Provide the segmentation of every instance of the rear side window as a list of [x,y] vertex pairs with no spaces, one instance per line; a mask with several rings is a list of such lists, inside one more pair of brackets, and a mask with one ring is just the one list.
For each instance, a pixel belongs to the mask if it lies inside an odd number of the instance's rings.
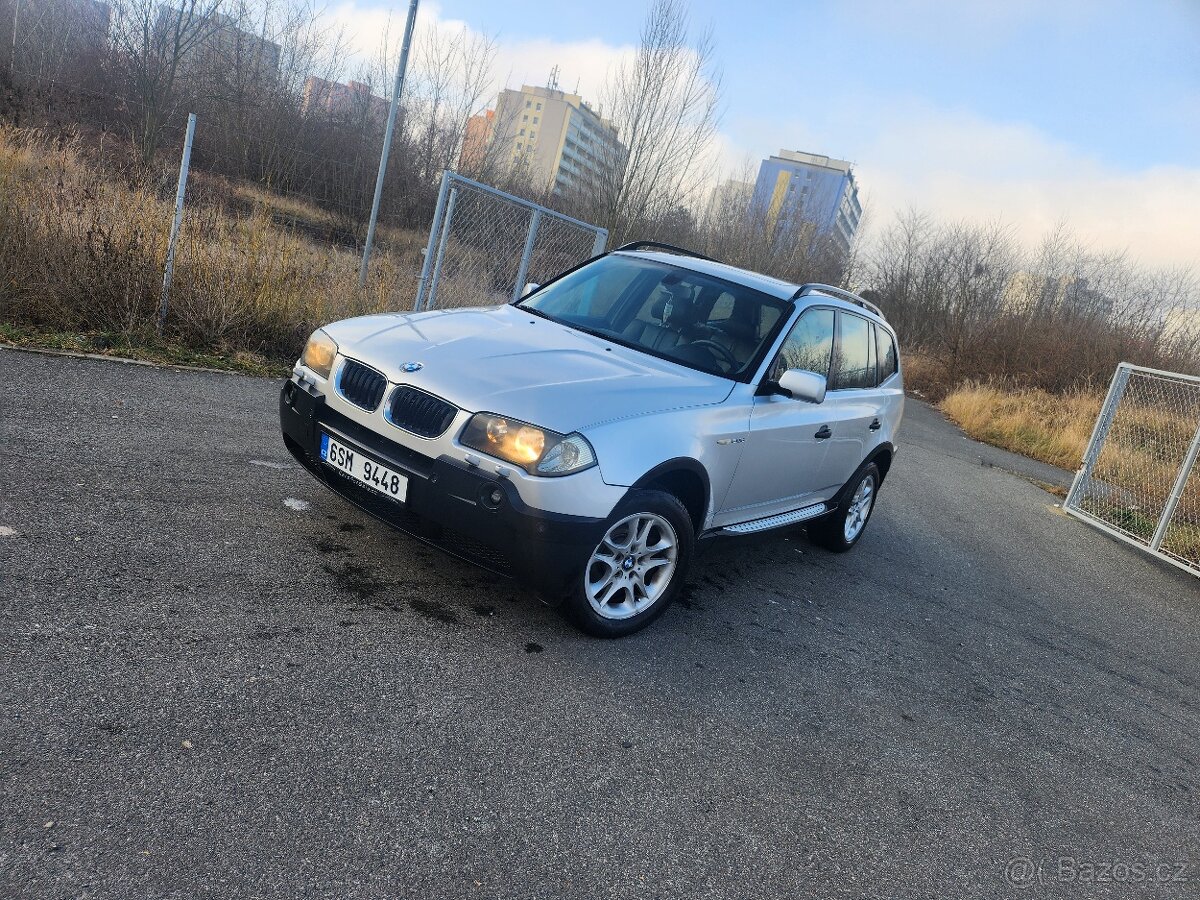
[[879,368],[879,379],[881,383],[897,371],[897,353],[894,338],[881,328],[876,327]]
[[834,310],[817,308],[803,313],[785,341],[771,377],[777,380],[785,370],[793,368],[806,370],[828,377],[834,342]]
[[856,315],[840,313],[840,330],[829,387],[830,390],[871,388],[876,386],[875,344],[871,334],[871,323]]

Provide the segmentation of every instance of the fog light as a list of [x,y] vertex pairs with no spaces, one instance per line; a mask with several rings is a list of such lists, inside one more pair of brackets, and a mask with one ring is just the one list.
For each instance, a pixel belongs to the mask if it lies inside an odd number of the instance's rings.
[[503,491],[499,486],[491,485],[485,485],[480,492],[480,498],[482,505],[491,510],[496,510],[503,504],[505,495]]

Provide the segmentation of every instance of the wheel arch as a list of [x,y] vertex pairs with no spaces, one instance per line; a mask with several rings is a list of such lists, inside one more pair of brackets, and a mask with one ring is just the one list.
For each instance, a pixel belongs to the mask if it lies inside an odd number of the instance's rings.
[[874,448],[871,452],[854,471],[830,502],[833,507],[840,506],[846,498],[848,489],[854,485],[865,468],[873,463],[878,467],[880,475],[880,487],[885,480],[895,454],[895,449],[893,444],[889,442],[884,442]]
[[860,470],[868,464],[874,462],[879,467],[881,484],[886,478],[895,455],[895,446],[890,442],[883,442],[871,452],[860,468]]
[[663,462],[655,466],[639,478],[628,490],[662,490],[675,496],[686,508],[692,520],[696,535],[702,532],[711,501],[711,482],[707,471],[701,463],[691,457],[678,457]]

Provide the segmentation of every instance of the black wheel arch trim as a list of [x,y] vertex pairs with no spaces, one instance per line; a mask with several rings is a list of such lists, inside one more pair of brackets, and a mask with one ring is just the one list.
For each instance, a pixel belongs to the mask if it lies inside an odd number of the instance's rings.
[[696,529],[699,534],[712,502],[712,489],[709,474],[700,462],[690,457],[676,457],[658,464],[645,473],[626,490],[626,497],[633,491],[645,489],[664,476],[683,471],[698,476],[702,485],[704,506],[699,515]]
[[[861,474],[869,465],[876,463],[878,459],[886,454],[894,458],[895,452],[894,445],[890,442],[883,442],[874,449],[855,470],[850,477],[829,502],[832,512],[840,508],[846,499],[846,495],[850,488],[856,484]],[[887,467],[879,466],[880,478],[880,487],[886,478],[890,463]]]
[[893,444],[885,441],[878,445],[866,459],[859,469],[860,470],[870,463],[875,462],[882,456],[886,454],[889,458],[889,462],[887,466],[880,466],[880,478],[881,484],[886,477],[890,468],[891,460],[894,460],[896,450]]

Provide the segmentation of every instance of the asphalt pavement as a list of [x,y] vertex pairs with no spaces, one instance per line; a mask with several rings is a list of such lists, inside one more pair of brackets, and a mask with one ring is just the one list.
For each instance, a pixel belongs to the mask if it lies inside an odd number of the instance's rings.
[[1200,582],[1064,516],[1018,459],[967,440],[934,411],[911,402],[898,455],[867,533],[853,553],[837,556],[811,546],[800,533],[707,545],[684,599],[644,633],[613,643],[583,637],[527,591],[395,533],[331,494],[291,461],[278,436],[275,381],[0,351],[0,896],[8,898],[779,897],[1103,897],[1200,895]]

